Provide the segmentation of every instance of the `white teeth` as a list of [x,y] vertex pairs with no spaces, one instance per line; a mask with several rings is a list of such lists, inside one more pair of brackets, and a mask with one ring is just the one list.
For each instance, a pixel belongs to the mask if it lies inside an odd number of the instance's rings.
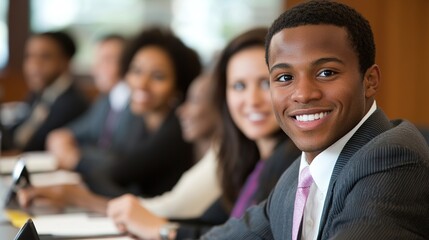
[[262,114],[258,113],[251,113],[247,115],[249,116],[248,117],[250,121],[259,121],[265,118],[266,117]]
[[307,122],[308,121],[312,121],[324,118],[328,113],[329,112],[320,112],[322,113],[311,114],[297,115],[296,118],[299,121]]

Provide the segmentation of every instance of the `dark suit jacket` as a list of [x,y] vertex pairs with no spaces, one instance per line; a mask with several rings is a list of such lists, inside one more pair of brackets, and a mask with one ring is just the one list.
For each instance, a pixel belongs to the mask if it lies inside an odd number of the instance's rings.
[[[53,130],[64,126],[72,121],[82,114],[88,107],[88,103],[84,95],[78,88],[75,84],[71,84],[68,89],[63,92],[54,102],[50,108],[49,114],[46,119],[38,129],[34,133],[22,151],[40,151],[45,150],[45,141],[48,134]],[[32,107],[37,100],[35,96],[31,95],[27,101],[28,105]],[[19,125],[23,123],[27,119],[24,119],[17,124],[17,125],[13,127],[10,133],[10,136],[13,136],[14,132]],[[31,115],[31,111],[27,116],[29,117]]]
[[[102,133],[106,120],[111,109],[111,106],[108,95],[103,95],[97,100],[86,113],[71,123],[68,127],[72,132],[77,141],[80,146],[99,148],[98,143]],[[129,133],[135,129],[135,125],[142,123],[141,117],[134,115],[131,111],[129,105],[117,113],[118,117],[112,137],[112,144],[108,147],[116,151],[126,149],[126,141],[132,141],[129,137]]]
[[[429,239],[429,150],[427,144],[414,126],[408,122],[399,120],[390,122],[379,108],[358,130],[345,146],[340,155],[334,168],[327,194],[317,239]],[[294,200],[295,196],[299,166],[299,159],[286,171],[268,200],[257,207],[250,209],[241,221],[235,220],[230,220],[222,227],[217,228],[208,233],[203,239],[291,239]]]
[[12,149],[12,140],[10,136],[9,137],[9,133],[5,127],[3,126],[1,122],[0,123],[1,142],[1,150],[5,150]]
[[[100,147],[99,142],[102,135],[111,106],[108,96],[104,95],[99,97],[86,113],[71,123],[68,127],[72,132],[79,145],[80,151],[80,160],[75,170],[81,174],[85,182],[90,189],[96,193],[104,195],[111,196],[111,189],[109,177],[105,174],[96,174],[99,170],[99,165],[103,164],[104,159],[116,155],[123,155],[131,153],[136,147],[140,139],[140,135],[136,134],[131,134],[135,131],[139,131],[140,127],[143,122],[142,118],[133,114],[128,106],[116,114],[117,118],[116,123],[113,128],[111,139],[111,145]],[[112,194],[115,196],[118,194]]]
[[107,196],[114,197],[127,193],[131,193],[145,197],[151,197],[159,195],[171,189],[178,180],[184,171],[191,167],[194,163],[192,145],[184,141],[182,137],[181,130],[178,120],[173,110],[161,125],[157,132],[149,133],[146,129],[143,123],[129,126],[129,130],[125,136],[126,140],[122,141],[123,149],[116,151],[110,151],[92,150],[84,149],[86,158],[82,158],[78,165],[77,169],[81,174],[87,183],[90,183],[90,188],[97,193]]

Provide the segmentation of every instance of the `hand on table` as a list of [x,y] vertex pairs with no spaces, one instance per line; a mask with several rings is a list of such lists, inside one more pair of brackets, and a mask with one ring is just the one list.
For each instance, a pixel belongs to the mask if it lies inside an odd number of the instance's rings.
[[130,194],[127,194],[112,200],[108,202],[107,215],[114,220],[120,231],[126,232],[134,235],[144,239],[160,239],[159,229],[169,221],[153,214],[143,207],[140,203],[138,198]]
[[50,206],[51,207],[62,209],[69,206],[79,207],[89,211],[105,214],[106,213],[107,199],[101,196],[99,196],[91,192],[84,186],[80,184],[65,184],[61,185],[42,187],[29,187],[24,189],[20,189],[17,194],[19,204],[24,208],[28,208],[29,206],[42,207]]
[[29,187],[24,189],[20,189],[17,194],[19,203],[22,207],[26,208],[32,205],[38,206],[39,204],[46,205],[50,205],[56,207],[63,208],[72,204],[72,198],[75,193],[79,192],[79,185],[57,185],[59,186],[37,187]]
[[53,154],[57,160],[59,168],[69,170],[74,170],[79,160],[80,156],[80,152],[77,144],[71,131],[67,129],[58,129],[49,134],[47,140],[47,150]]

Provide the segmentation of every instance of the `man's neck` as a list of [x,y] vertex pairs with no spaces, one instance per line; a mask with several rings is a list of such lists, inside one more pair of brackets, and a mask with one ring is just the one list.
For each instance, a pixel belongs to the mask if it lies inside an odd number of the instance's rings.
[[377,101],[373,100],[369,108],[361,119],[358,124],[356,124],[353,128],[340,138],[334,143],[332,144],[327,148],[326,148],[322,151],[309,153],[303,152],[303,156],[304,156],[307,163],[311,164],[316,157],[330,149],[335,148],[336,145],[341,145],[341,149],[343,148],[346,143],[353,135],[362,124],[375,112],[377,108],[376,102]]

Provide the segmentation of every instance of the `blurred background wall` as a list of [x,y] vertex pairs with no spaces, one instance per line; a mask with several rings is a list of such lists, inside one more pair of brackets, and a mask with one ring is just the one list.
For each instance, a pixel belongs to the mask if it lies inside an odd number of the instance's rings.
[[[77,41],[79,50],[73,61],[73,71],[79,78],[83,87],[90,97],[96,94],[88,73],[91,62],[91,56],[96,39],[107,33],[116,32],[130,37],[146,26],[157,25],[169,26],[190,46],[196,49],[204,62],[208,62],[215,53],[221,49],[228,40],[238,33],[255,26],[268,26],[283,11],[303,0],[191,0],[73,0],[0,0],[0,74],[1,102],[22,100],[26,92],[21,70],[24,43],[27,37],[33,32],[64,29],[71,33]],[[357,9],[368,19],[374,31],[377,48],[377,64],[381,66],[382,78],[381,87],[376,100],[390,118],[405,118],[419,125],[429,126],[429,0],[338,0]]]
[[283,9],[284,4],[283,0],[204,0],[200,1],[190,0],[59,0],[0,0],[0,86],[3,90],[3,101],[21,100],[26,91],[21,72],[23,49],[27,37],[33,32],[40,32],[52,30],[66,30],[75,38],[78,44],[78,51],[73,62],[73,71],[81,81],[82,87],[91,95],[95,94],[88,75],[94,44],[99,37],[110,33],[119,33],[129,38],[145,27],[155,25],[168,26],[190,46],[197,50],[204,62],[208,62],[215,52],[220,50],[229,39],[241,32],[255,26],[268,26]]

